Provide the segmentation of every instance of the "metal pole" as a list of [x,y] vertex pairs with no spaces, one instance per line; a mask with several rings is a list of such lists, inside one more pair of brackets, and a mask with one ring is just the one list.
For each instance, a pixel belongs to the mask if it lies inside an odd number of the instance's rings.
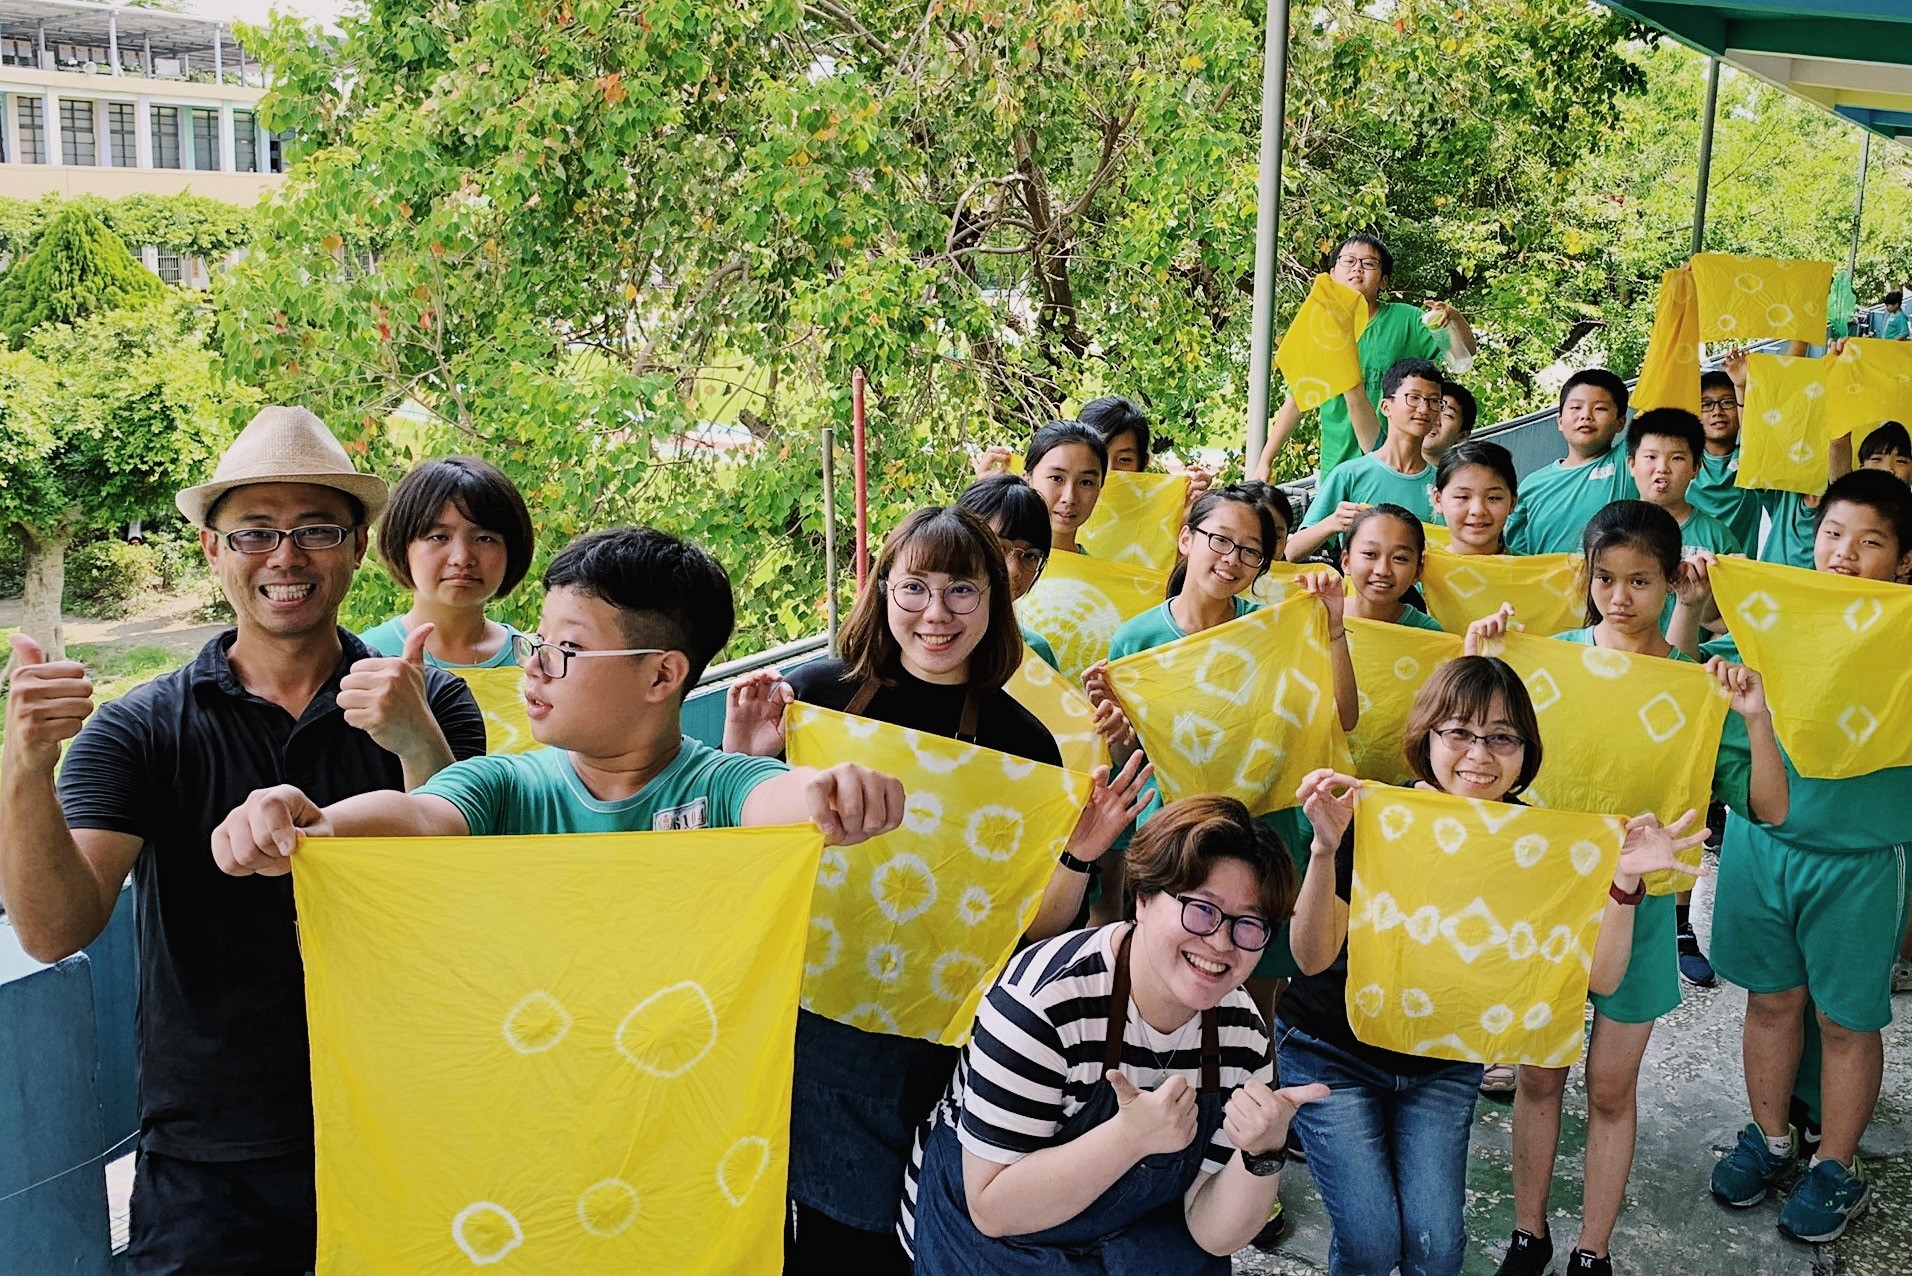
[[830,654],[833,658],[838,654],[837,639],[839,625],[837,587],[836,513],[834,487],[834,427],[825,426],[820,429],[824,510],[824,526],[826,569],[826,627]]
[[1862,152],[1859,164],[1854,218],[1848,258],[1847,273],[1856,293],[1857,288],[1856,271],[1856,260],[1860,242],[1868,174],[1871,132],[1867,129],[1862,131]]
[[1245,466],[1253,467],[1266,444],[1272,383],[1274,303],[1279,235],[1282,154],[1285,135],[1285,89],[1289,0],[1267,0],[1253,300],[1251,327],[1251,359]]
[[1716,109],[1721,62],[1716,58],[1709,61],[1701,129],[1699,172],[1696,185],[1695,204],[1691,238],[1690,254],[1697,255],[1703,251],[1708,189],[1710,178]]
[[853,443],[855,535],[854,556],[858,594],[864,589],[870,570],[868,511],[868,452],[865,401],[866,375],[862,367],[853,369],[852,385],[853,405]]

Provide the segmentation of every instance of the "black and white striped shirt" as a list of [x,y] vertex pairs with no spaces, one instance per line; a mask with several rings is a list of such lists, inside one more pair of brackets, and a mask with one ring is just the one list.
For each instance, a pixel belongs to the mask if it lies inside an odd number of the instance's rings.
[[[972,1039],[964,1051],[949,1089],[929,1120],[955,1126],[962,1148],[990,1161],[1008,1165],[1058,1142],[1062,1126],[1084,1106],[1096,1085],[1102,1083],[1114,971],[1114,948],[1127,923],[1117,923],[1097,929],[1069,932],[1018,953],[980,1005]],[[1198,1088],[1201,1077],[1201,1030],[1199,1014],[1171,1034],[1156,1032],[1130,1006],[1123,1034],[1122,1072],[1139,1088],[1155,1088],[1173,1071]],[[1272,1082],[1266,1024],[1246,993],[1237,988],[1218,1006],[1222,1089],[1230,1093],[1251,1078]],[[917,1186],[926,1131],[919,1131],[906,1181],[899,1235],[911,1247]],[[1231,1142],[1219,1127],[1209,1142],[1203,1171],[1220,1171],[1234,1151]]]

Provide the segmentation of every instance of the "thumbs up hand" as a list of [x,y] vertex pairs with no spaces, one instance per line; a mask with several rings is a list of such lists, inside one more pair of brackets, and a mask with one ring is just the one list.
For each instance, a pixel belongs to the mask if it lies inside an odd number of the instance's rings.
[[1187,1147],[1197,1133],[1196,1093],[1182,1075],[1172,1074],[1154,1091],[1139,1091],[1120,1070],[1109,1070],[1105,1075],[1114,1091],[1118,1104],[1117,1120],[1127,1132],[1130,1143],[1140,1156],[1177,1152]]
[[8,685],[6,701],[5,750],[7,765],[19,765],[50,775],[59,760],[61,743],[75,736],[94,707],[92,697],[93,689],[83,665],[75,661],[47,662],[39,645],[26,635],[16,634],[10,638],[13,653],[4,675]]
[[349,725],[365,731],[383,748],[403,758],[415,755],[442,738],[425,693],[425,645],[435,626],[428,623],[416,626],[407,636],[402,655],[395,657],[372,657],[356,662],[341,681],[337,703]]

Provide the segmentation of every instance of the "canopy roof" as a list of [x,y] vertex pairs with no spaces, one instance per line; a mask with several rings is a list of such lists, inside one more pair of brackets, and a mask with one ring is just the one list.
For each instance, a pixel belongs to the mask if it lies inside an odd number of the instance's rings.
[[1912,149],[1912,0],[1602,0],[1608,7],[1648,23],[1686,44]]

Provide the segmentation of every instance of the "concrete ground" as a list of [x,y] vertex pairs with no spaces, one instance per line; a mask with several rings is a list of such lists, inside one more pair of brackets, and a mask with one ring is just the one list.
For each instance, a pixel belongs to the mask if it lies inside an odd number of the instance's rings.
[[[1712,989],[1683,988],[1685,1004],[1658,1024],[1643,1064],[1640,1092],[1640,1134],[1626,1204],[1611,1248],[1616,1272],[1629,1276],[1718,1274],[1736,1276],[1907,1276],[1912,1273],[1912,997],[1896,998],[1900,1016],[1885,1033],[1886,1078],[1876,1116],[1861,1144],[1861,1155],[1875,1188],[1869,1212],[1836,1243],[1812,1247],[1788,1241],[1774,1227],[1780,1202],[1774,1198],[1743,1212],[1720,1207],[1706,1190],[1712,1165],[1748,1120],[1739,1051],[1743,992],[1723,984]],[[1468,1181],[1469,1252],[1466,1276],[1492,1276],[1514,1227],[1511,1169],[1511,1105],[1483,1100],[1477,1105]],[[1289,1235],[1271,1252],[1244,1250],[1234,1262],[1236,1276],[1286,1276],[1327,1272],[1329,1227],[1318,1195],[1303,1166],[1289,1169],[1281,1195],[1290,1220]],[[1580,1178],[1586,1123],[1584,1079],[1577,1066],[1569,1083],[1550,1222],[1556,1245],[1555,1272],[1562,1272],[1579,1224]],[[1704,882],[1695,900],[1695,924],[1704,945],[1710,938],[1710,895]]]

